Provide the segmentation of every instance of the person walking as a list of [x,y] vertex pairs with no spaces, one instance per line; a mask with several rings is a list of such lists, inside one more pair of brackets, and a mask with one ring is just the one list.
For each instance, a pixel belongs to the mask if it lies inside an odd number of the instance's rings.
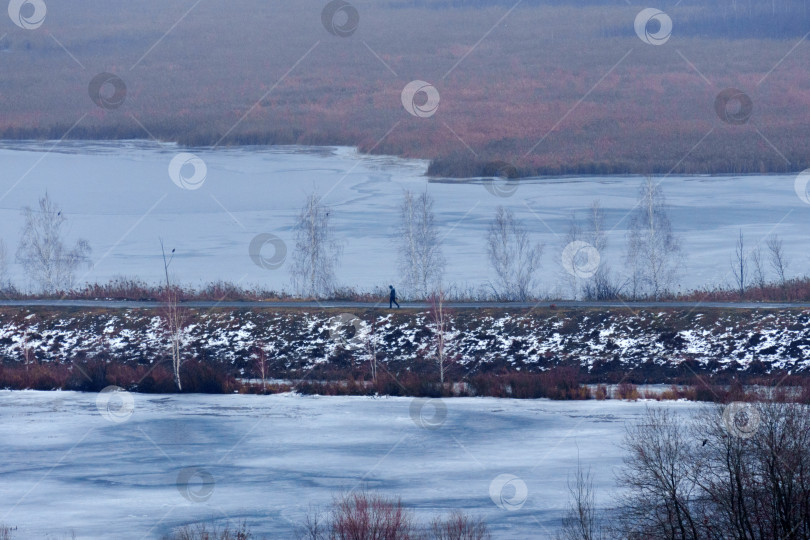
[[389,309],[392,309],[394,303],[395,305],[396,303],[397,308],[401,308],[396,298],[396,291],[393,286],[394,285],[389,285],[389,291],[390,289],[389,298]]

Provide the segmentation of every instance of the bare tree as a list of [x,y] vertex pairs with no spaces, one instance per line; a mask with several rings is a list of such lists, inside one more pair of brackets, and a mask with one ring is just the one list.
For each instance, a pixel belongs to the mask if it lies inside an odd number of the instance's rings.
[[448,356],[448,342],[453,338],[450,334],[451,318],[450,311],[445,305],[446,298],[444,292],[440,290],[433,293],[429,299],[430,306],[429,313],[429,318],[433,325],[435,349],[435,354],[440,376],[440,382],[443,387],[445,380],[445,373],[448,366],[454,359]]
[[324,511],[311,506],[301,525],[297,527],[296,539],[302,540],[487,540],[491,538],[486,522],[481,518],[471,516],[459,511],[454,511],[446,516],[435,516],[426,529],[415,521],[412,511],[405,508],[400,500],[362,491],[354,491],[335,497],[330,510]]
[[618,477],[620,486],[626,490],[619,514],[619,526],[622,531],[622,538],[653,538],[687,540],[695,540],[701,537],[698,531],[701,521],[698,510],[699,493],[695,469],[697,461],[692,454],[693,441],[675,413],[664,409],[648,409],[642,421],[638,424],[627,428],[624,444],[627,455],[625,465]]
[[[707,411],[693,425],[698,438],[704,440],[705,470],[701,483],[712,506],[712,525],[723,537],[743,540],[810,539],[810,478],[807,473],[810,462],[810,418],[804,405],[774,401],[756,403],[734,404],[739,406],[734,415],[722,414],[729,409],[720,407]],[[747,427],[744,433],[738,433],[735,423],[739,420]]]
[[755,286],[761,289],[766,286],[766,280],[761,248],[758,246],[752,250],[750,254],[751,264],[751,270],[752,274],[751,279]]
[[411,540],[415,538],[417,534],[411,513],[402,504],[400,500],[389,499],[382,496],[360,492],[354,492],[336,498],[333,506],[328,527],[330,539],[341,540],[367,539],[372,540],[396,539]]
[[495,292],[499,297],[510,300],[525,300],[531,296],[535,286],[535,274],[540,266],[543,247],[539,244],[531,242],[527,231],[511,210],[499,206],[496,211],[496,215],[489,228],[487,247],[490,262],[498,278],[498,287]]
[[605,536],[596,514],[593,480],[589,470],[584,472],[579,461],[573,483],[569,480],[568,485],[570,505],[565,517],[562,521],[562,530],[556,539],[560,540],[602,540]]
[[213,520],[210,524],[203,522],[194,523],[185,525],[175,530],[170,535],[162,536],[163,540],[248,540],[254,537],[246,522],[239,523],[232,529],[230,523],[221,529]]
[[771,267],[776,274],[781,286],[785,287],[787,280],[787,270],[789,265],[789,261],[784,251],[782,240],[775,234],[768,237],[766,243],[769,253],[769,259]]
[[628,492],[619,513],[621,538],[641,539],[658,538],[677,540],[810,540],[810,419],[806,405],[786,402],[777,395],[765,395],[763,401],[752,403],[738,402],[706,409],[689,421],[672,412],[649,410],[641,422],[630,428],[624,444],[629,453],[619,480]]
[[588,233],[589,237],[588,241],[598,252],[603,253],[607,247],[608,243],[604,223],[604,211],[599,200],[593,200],[589,209],[589,217],[588,221],[589,227]]
[[171,252],[169,258],[167,259],[162,239],[160,239],[166,283],[166,287],[159,295],[161,306],[159,314],[163,328],[169,340],[171,353],[172,371],[175,384],[178,390],[182,391],[180,370],[182,363],[181,347],[185,330],[188,324],[188,313],[180,306],[180,298],[181,292],[179,288],[170,284],[168,269],[175,253],[175,248]]
[[640,187],[638,204],[631,217],[629,235],[627,259],[631,274],[632,293],[634,297],[644,293],[656,299],[670,290],[678,274],[678,265],[682,258],[680,245],[672,230],[665,198],[662,189],[651,177],[647,177]]
[[373,319],[369,324],[369,329],[364,338],[363,343],[366,353],[368,354],[372,378],[372,381],[376,384],[377,380],[378,346],[379,337],[376,331],[376,319]]
[[26,372],[26,374],[29,370],[29,365],[33,364],[37,360],[36,353],[29,343],[29,328],[26,328],[21,338],[20,343],[20,348]]
[[[565,249],[571,244],[575,242],[583,241],[584,233],[582,224],[576,213],[572,213],[569,219],[569,224],[567,233],[563,239],[561,247],[561,254],[565,254]],[[561,272],[563,280],[567,283],[573,299],[577,299],[580,292],[580,281],[578,277],[570,273],[563,267]]]
[[460,511],[456,510],[445,518],[437,515],[432,521],[430,527],[430,540],[487,540],[491,539],[486,522],[482,519],[469,516]]
[[[581,224],[576,215],[572,215],[567,234],[564,240],[563,250],[572,243],[580,241],[589,244],[599,255],[598,265],[590,277],[580,277],[572,274],[568,271],[564,272],[564,277],[570,284],[574,299],[580,295],[589,300],[609,300],[618,296],[619,291],[611,276],[609,267],[604,258],[608,243],[605,227],[605,214],[601,204],[598,200],[594,200],[588,210],[588,214],[585,227]],[[580,261],[572,261],[576,266]]]
[[309,509],[304,519],[304,523],[297,527],[296,536],[296,540],[327,540],[329,537],[330,524],[327,516],[317,507],[310,505]]
[[316,193],[311,193],[308,197],[298,216],[295,226],[295,250],[291,269],[293,286],[300,295],[315,297],[326,296],[333,291],[336,283],[335,270],[339,263],[342,247],[335,237],[334,231],[330,223],[330,212],[320,201]]
[[409,290],[422,298],[426,298],[434,291],[440,287],[445,264],[433,210],[434,200],[425,192],[415,197],[410,191],[405,191],[400,211],[400,237],[403,243],[400,258],[400,265],[402,276]]
[[609,265],[605,259],[608,241],[604,223],[604,211],[599,200],[593,200],[588,213],[588,223],[584,238],[596,251],[600,255],[599,263],[593,275],[589,278],[584,280],[581,289],[584,298],[592,300],[607,300],[616,298],[619,294],[619,286],[615,283],[610,271]]
[[735,252],[731,264],[735,285],[741,298],[745,297],[746,286],[749,279],[748,272],[748,255],[745,251],[744,237],[741,228],[735,246]]
[[255,367],[261,377],[263,394],[267,394],[267,384],[266,384],[268,369],[268,348],[263,342],[259,342],[254,348],[253,354]]
[[161,292],[159,298],[161,303],[160,318],[165,332],[169,340],[172,365],[172,371],[175,384],[178,390],[182,390],[180,371],[182,364],[182,358],[181,347],[185,328],[187,325],[185,310],[180,306],[179,295],[179,291],[176,287],[168,288]]
[[42,292],[49,293],[72,288],[74,284],[75,272],[81,264],[89,264],[91,249],[86,240],[78,240],[72,249],[65,246],[63,227],[66,221],[60,208],[54,203],[47,193],[39,199],[37,210],[26,206],[23,210],[24,224],[21,240],[15,257],[23,266],[30,279],[37,284]]

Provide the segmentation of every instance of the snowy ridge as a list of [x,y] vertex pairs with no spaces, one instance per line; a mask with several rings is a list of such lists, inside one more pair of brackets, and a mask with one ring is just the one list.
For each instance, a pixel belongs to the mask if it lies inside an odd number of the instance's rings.
[[[810,310],[659,310],[525,310],[485,309],[452,312],[446,336],[447,356],[471,370],[503,367],[539,371],[555,365],[578,363],[589,371],[599,372],[638,366],[676,367],[687,361],[691,367],[709,372],[743,370],[756,373],[780,370],[796,372],[810,369]],[[247,368],[256,346],[264,347],[274,370],[305,369],[319,363],[336,362],[341,366],[368,361],[370,344],[375,344],[379,360],[404,368],[415,362],[430,360],[435,348],[435,329],[428,312],[388,312],[372,311],[344,314],[333,310],[252,309],[189,310],[183,341],[184,356]],[[22,362],[26,348],[37,360],[65,363],[102,355],[122,361],[152,363],[164,360],[168,353],[168,339],[157,310],[142,309],[123,311],[91,310],[63,311],[31,308],[0,310],[0,357],[7,363]]]

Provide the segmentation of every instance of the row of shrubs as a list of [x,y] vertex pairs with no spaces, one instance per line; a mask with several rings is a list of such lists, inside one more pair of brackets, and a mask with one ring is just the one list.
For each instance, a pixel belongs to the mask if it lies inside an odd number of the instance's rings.
[[[69,390],[91,392],[97,392],[111,385],[143,393],[176,393],[176,387],[172,373],[165,365],[133,365],[93,361],[67,365],[52,363],[36,363],[25,365],[0,365],[0,388],[15,390]],[[184,363],[181,372],[181,382],[184,392],[217,394],[238,392],[243,387],[236,379],[218,366],[208,363],[193,360]]]
[[[574,367],[556,367],[540,373],[509,371],[468,375],[458,382],[441,384],[432,376],[408,371],[397,375],[382,370],[373,381],[367,374],[359,373],[342,377],[335,371],[325,380],[315,380],[311,377],[289,382],[245,380],[237,379],[224,365],[196,360],[184,362],[181,371],[182,392],[214,394],[240,393],[249,394],[269,394],[294,391],[303,395],[350,396],[370,396],[379,395],[439,398],[480,396],[522,399],[546,398],[556,400],[618,399],[631,400],[643,399],[715,402],[746,401],[755,387],[777,389],[772,392],[778,400],[810,403],[810,378],[798,376],[751,377],[743,383],[739,380],[705,377],[674,385],[664,390],[645,389],[627,381],[621,382],[612,389],[603,384],[588,384],[590,377]],[[23,390],[66,390],[96,392],[113,385],[138,393],[173,393],[177,391],[172,372],[166,365],[124,364],[93,360],[72,364],[41,363],[0,365],[0,389]]]
[[547,398],[558,400],[580,400],[594,398],[593,391],[581,382],[578,369],[570,367],[558,367],[540,373],[517,372],[508,372],[470,375],[459,382],[442,384],[431,377],[410,372],[395,376],[387,372],[380,373],[375,380],[370,381],[363,378],[353,378],[341,380],[317,381],[302,381],[295,385],[296,392],[307,395],[354,395],[363,396],[380,395],[426,397],[465,397],[480,396],[525,399]]
[[[2,296],[7,299],[47,299],[99,300],[160,301],[164,296],[165,288],[157,284],[149,284],[137,278],[118,277],[106,283],[89,283],[80,288],[64,291],[55,291],[47,296],[40,293],[33,294],[16,289],[11,283],[2,284]],[[738,289],[718,287],[694,290],[679,294],[664,295],[659,301],[724,302],[751,301],[758,302],[790,301],[797,302],[810,300],[810,277],[799,277],[780,283],[768,283],[761,286],[749,286],[741,297]],[[199,287],[175,287],[178,298],[181,302],[192,301],[305,301],[311,299],[294,296],[288,292],[262,289],[257,287],[246,288],[230,282],[218,281]],[[334,289],[325,300],[334,301],[373,302],[388,296],[387,290],[379,288],[369,291],[363,291],[350,287]],[[473,302],[497,300],[484,288],[479,289],[452,286],[445,292],[448,300]],[[633,298],[619,294],[609,298],[599,298],[603,300],[644,300],[650,298]]]
[[739,289],[725,288],[718,288],[698,290],[685,293],[676,297],[679,301],[710,302],[735,302],[739,301],[764,302],[782,301],[795,302],[810,300],[810,277],[800,277],[787,280],[783,283],[767,283],[761,286],[749,286],[741,297]]
[[[24,300],[28,299],[93,300],[162,301],[165,297],[165,287],[159,284],[149,283],[137,278],[119,277],[104,283],[88,283],[79,288],[68,290],[57,290],[50,293],[33,293],[20,290],[10,283],[2,284],[2,294],[5,299]],[[259,287],[248,288],[226,281],[209,282],[201,287],[187,286],[176,286],[172,287],[179,301],[212,301],[216,302],[259,301],[304,301],[309,299],[293,296],[289,292],[264,289]],[[362,292],[350,287],[344,287],[332,290],[329,300],[340,301],[377,301],[383,296],[387,295],[387,291],[380,289],[370,292]]]

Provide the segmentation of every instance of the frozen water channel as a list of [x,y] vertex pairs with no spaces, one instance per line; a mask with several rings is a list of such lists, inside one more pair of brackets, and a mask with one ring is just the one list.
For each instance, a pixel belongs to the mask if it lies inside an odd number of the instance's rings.
[[[584,219],[591,201],[598,199],[604,207],[609,244],[601,259],[615,271],[622,270],[629,211],[635,206],[640,177],[539,178],[522,180],[510,197],[498,197],[479,182],[453,183],[427,181],[425,161],[363,155],[348,147],[253,147],[191,150],[205,165],[204,176],[196,182],[193,165],[183,174],[195,181],[192,191],[174,184],[169,175],[169,165],[182,149],[174,145],[140,141],[90,142],[4,142],[0,144],[0,228],[12,262],[23,224],[20,208],[34,205],[46,189],[69,218],[69,237],[87,239],[93,249],[93,266],[80,271],[80,281],[103,282],[117,276],[137,277],[153,283],[164,279],[159,240],[177,251],[171,269],[177,281],[194,286],[221,279],[244,285],[259,285],[273,289],[290,288],[290,254],[295,245],[291,228],[307,194],[314,190],[323,197],[344,250],[338,277],[341,284],[368,290],[398,282],[397,257],[398,210],[404,189],[419,192],[426,189],[435,199],[435,212],[447,264],[446,282],[462,287],[481,288],[494,278],[486,256],[486,232],[498,204],[511,208],[530,230],[533,239],[545,245],[539,292],[571,294],[562,279],[561,253],[572,212]],[[806,226],[810,219],[810,207],[795,192],[795,175],[710,177],[669,177],[663,180],[674,228],[680,237],[685,257],[679,285],[683,288],[729,284],[732,278],[730,263],[739,228],[744,232],[748,249],[774,232],[782,237],[794,273],[810,264]],[[276,269],[259,268],[249,256],[250,241],[263,232],[276,235],[287,244],[287,259]],[[21,286],[27,285],[21,266],[11,264],[11,277]],[[408,292],[399,284],[399,292],[407,298]]]
[[578,457],[594,474],[601,506],[607,504],[613,491],[615,469],[622,464],[620,444],[626,422],[642,416],[646,407],[672,407],[685,415],[701,406],[691,403],[574,402],[465,398],[426,403],[404,398],[303,397],[294,395],[257,396],[133,395],[131,415],[110,416],[119,410],[117,396],[108,410],[99,395],[68,392],[2,391],[0,395],[0,523],[18,527],[19,538],[67,538],[72,530],[81,540],[157,538],[182,523],[213,519],[222,524],[246,520],[254,532],[273,538],[290,538],[311,505],[326,505],[335,493],[360,488],[397,496],[425,522],[438,512],[460,509],[486,517],[495,538],[551,538],[565,509],[567,476],[575,471]]

